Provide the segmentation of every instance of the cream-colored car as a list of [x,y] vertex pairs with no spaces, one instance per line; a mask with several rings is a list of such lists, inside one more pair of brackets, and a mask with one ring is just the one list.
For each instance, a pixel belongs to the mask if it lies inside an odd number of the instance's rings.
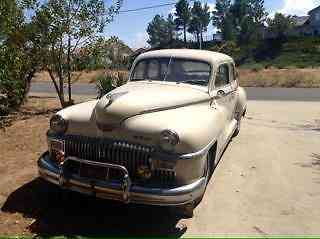
[[100,99],[76,105],[62,110],[52,117],[48,134],[49,149],[38,161],[40,176],[48,181],[66,188],[99,197],[127,202],[156,205],[179,206],[191,214],[196,203],[200,202],[212,173],[230,139],[239,133],[241,120],[246,111],[246,95],[243,88],[239,87],[234,61],[228,55],[207,51],[181,49],[183,50],[168,50],[150,51],[139,56],[134,62],[128,83],[114,90]]

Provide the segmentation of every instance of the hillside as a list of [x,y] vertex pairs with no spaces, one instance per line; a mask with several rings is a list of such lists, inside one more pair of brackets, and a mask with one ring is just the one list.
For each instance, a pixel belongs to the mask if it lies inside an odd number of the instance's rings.
[[276,40],[271,40],[263,42],[260,45],[256,50],[253,57],[246,58],[240,55],[240,68],[255,69],[259,70],[264,68],[268,68],[272,67],[281,69],[304,68],[316,68],[320,67],[320,37],[305,37],[303,38],[293,38],[286,41],[280,42]]

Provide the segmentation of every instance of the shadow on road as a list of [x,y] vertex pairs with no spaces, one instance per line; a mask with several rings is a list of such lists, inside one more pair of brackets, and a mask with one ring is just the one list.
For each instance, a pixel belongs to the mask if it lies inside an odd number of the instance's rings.
[[185,232],[187,228],[180,228],[176,225],[180,219],[173,211],[168,208],[136,205],[124,205],[124,204],[91,197],[72,192],[68,193],[64,192],[54,185],[48,183],[40,179],[36,179],[19,188],[10,195],[1,209],[2,211],[12,213],[20,213],[26,217],[35,218],[34,222],[28,228],[31,232],[40,235],[69,235],[92,236],[149,236],[160,236],[181,237]]

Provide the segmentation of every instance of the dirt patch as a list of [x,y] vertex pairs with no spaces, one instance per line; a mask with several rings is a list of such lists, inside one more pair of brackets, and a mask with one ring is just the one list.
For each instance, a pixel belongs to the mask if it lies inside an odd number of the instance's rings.
[[[77,71],[72,73],[72,83],[95,83],[98,77],[105,74],[105,72],[109,72],[113,73],[117,71],[99,69],[101,70],[87,71]],[[52,81],[48,73],[44,71],[36,73],[33,79],[33,82],[52,82]],[[122,72],[127,73],[127,71],[119,71]]]
[[[36,164],[36,160],[46,149],[46,137],[45,135],[48,128],[48,120],[52,113],[58,110],[58,101],[47,99],[37,99],[31,98],[20,110],[10,115],[10,124],[11,126],[0,129],[0,173],[2,178],[0,182],[0,205],[2,206],[8,196],[16,189],[25,183],[31,180],[37,176]],[[20,214],[16,213],[5,213],[1,210],[0,217],[0,234],[11,234],[9,235],[29,233],[25,230],[31,219],[25,218]]]
[[40,97],[29,97],[27,101],[22,105],[20,109],[12,112],[7,116],[4,116],[0,118],[0,130],[4,130],[4,131],[15,122],[29,119],[35,116],[42,116],[46,115],[47,116],[58,111],[60,108],[58,101],[54,98]]

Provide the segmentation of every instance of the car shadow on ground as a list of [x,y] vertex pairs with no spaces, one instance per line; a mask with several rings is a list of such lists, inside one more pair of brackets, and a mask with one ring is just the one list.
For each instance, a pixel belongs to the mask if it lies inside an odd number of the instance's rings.
[[66,193],[56,186],[46,182],[38,178],[24,185],[9,195],[5,203],[1,209],[3,212],[16,213],[21,213],[23,216],[35,219],[28,229],[33,233],[40,235],[64,235],[97,236],[131,236],[160,236],[181,237],[185,232],[187,228],[179,226],[178,222],[181,218],[171,209],[166,207],[156,207],[137,205],[126,205],[121,203],[95,198],[72,192]]

